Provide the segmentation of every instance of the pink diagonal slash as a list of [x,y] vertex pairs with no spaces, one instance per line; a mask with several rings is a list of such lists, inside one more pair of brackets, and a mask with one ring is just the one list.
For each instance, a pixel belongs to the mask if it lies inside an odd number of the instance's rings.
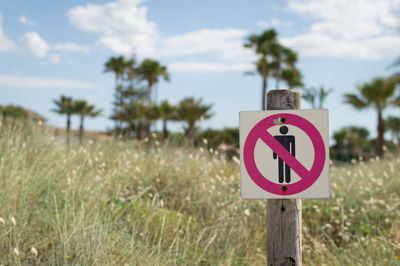
[[259,136],[263,141],[266,144],[286,163],[298,174],[300,178],[308,178],[310,174],[310,172],[291,154],[267,131],[264,132],[267,134],[263,134]]

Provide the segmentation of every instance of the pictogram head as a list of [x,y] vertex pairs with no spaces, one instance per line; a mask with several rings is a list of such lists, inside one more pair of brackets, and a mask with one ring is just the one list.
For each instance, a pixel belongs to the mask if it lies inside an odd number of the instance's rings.
[[286,126],[281,126],[279,130],[281,134],[285,135],[286,134],[288,133],[288,127]]

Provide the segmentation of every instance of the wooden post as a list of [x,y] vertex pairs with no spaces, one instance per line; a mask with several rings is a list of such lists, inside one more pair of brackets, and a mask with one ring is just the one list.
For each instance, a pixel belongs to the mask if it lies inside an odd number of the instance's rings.
[[[267,201],[267,256],[268,266],[301,266],[302,264],[301,242],[302,236],[302,205],[300,199],[273,199]],[[267,95],[267,110],[276,110],[301,109],[301,93],[297,90],[270,90]]]

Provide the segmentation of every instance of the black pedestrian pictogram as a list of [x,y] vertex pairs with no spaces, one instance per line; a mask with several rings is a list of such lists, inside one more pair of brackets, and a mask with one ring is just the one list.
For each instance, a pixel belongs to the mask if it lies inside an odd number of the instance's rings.
[[[286,126],[281,126],[279,130],[282,135],[274,136],[275,139],[290,153],[295,157],[295,137],[292,135],[286,135],[288,132],[288,127]],[[274,151],[273,155],[273,159],[275,159],[279,158],[278,161],[279,183],[283,183],[284,181],[284,174],[285,176],[285,181],[286,183],[290,183],[291,179],[291,169]]]

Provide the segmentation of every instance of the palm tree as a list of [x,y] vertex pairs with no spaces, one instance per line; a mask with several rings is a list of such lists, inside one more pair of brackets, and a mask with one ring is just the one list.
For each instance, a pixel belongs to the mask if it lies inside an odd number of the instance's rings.
[[281,77],[283,81],[287,84],[288,89],[292,89],[298,87],[303,87],[304,85],[302,81],[302,76],[300,72],[300,71],[295,68],[291,69],[292,68],[290,68],[282,70]]
[[393,139],[393,141],[395,141],[398,143],[400,143],[400,118],[392,116],[389,116],[386,120],[386,125],[388,130],[391,131]]
[[400,106],[400,97],[394,97],[395,89],[395,85],[394,83],[382,78],[375,78],[369,83],[365,83],[357,86],[358,90],[358,94],[344,94],[345,102],[351,105],[357,109],[362,109],[370,107],[374,108],[377,112],[377,130],[376,153],[379,156],[383,156],[383,151],[384,135],[385,127],[383,117],[383,113],[384,109],[390,105],[395,105]]
[[115,119],[116,123],[115,127],[118,130],[120,126],[121,103],[123,99],[122,97],[124,77],[125,73],[126,73],[127,61],[124,56],[121,56],[117,57],[111,57],[105,64],[105,68],[104,72],[112,72],[115,74],[116,82],[115,92],[114,111],[113,119]]
[[270,29],[265,31],[259,35],[254,34],[249,36],[248,37],[243,47],[254,49],[255,53],[261,56],[257,63],[256,62],[258,72],[262,77],[263,82],[262,85],[262,109],[265,110],[265,99],[267,91],[267,85],[268,87],[267,80],[269,75],[269,71],[271,67],[269,57],[271,55],[273,47],[277,42],[277,34],[274,29]]
[[144,114],[144,118],[146,122],[145,127],[146,125],[146,135],[149,136],[152,123],[160,118],[160,113],[159,108],[157,105],[153,104],[146,104],[145,107]]
[[303,88],[302,97],[303,99],[311,105],[312,109],[316,109],[316,101],[318,92],[317,91],[314,87],[309,87],[311,88]]
[[313,87],[307,88],[303,88],[303,99],[307,101],[312,107],[312,109],[316,109],[317,108],[322,109],[324,105],[324,103],[328,95],[333,92],[333,88],[327,89],[325,89],[324,86],[320,86],[319,89],[317,89]]
[[272,64],[274,71],[273,77],[274,76],[276,80],[276,89],[279,89],[279,84],[284,70],[289,71],[287,70],[296,71],[295,64],[298,60],[297,53],[286,47],[285,47],[277,42],[271,44],[271,52],[272,60],[273,58]]
[[210,112],[212,105],[202,105],[202,99],[195,100],[194,98],[186,98],[181,100],[178,106],[177,115],[178,119],[187,123],[186,134],[187,139],[192,142],[194,134],[196,122],[202,119],[209,119],[212,115]]
[[123,121],[125,121],[129,126],[129,130],[131,131],[135,131],[136,135],[139,140],[143,139],[145,132],[146,121],[145,120],[147,104],[146,104],[141,101],[131,101],[131,102],[127,104],[124,106]]
[[169,81],[170,79],[168,71],[166,66],[162,66],[158,61],[150,59],[144,59],[140,66],[139,66],[137,70],[138,74],[141,78],[142,79],[147,81],[148,90],[147,93],[147,102],[151,104],[152,87],[159,81],[159,77],[162,77],[164,80]]
[[79,138],[81,144],[83,142],[82,141],[84,133],[84,120],[86,116],[92,117],[96,117],[100,115],[101,115],[101,109],[95,109],[95,105],[89,105],[87,101],[83,100],[77,100],[73,102],[73,105],[74,113],[79,115],[80,119]]
[[332,90],[334,89],[330,88],[326,90],[323,86],[320,86],[318,93],[319,107],[319,109],[322,109],[323,107],[323,105],[328,95],[334,91]]
[[71,121],[71,117],[74,113],[74,110],[73,101],[72,97],[68,97],[63,95],[61,95],[59,99],[60,100],[53,100],[53,103],[57,106],[55,107],[57,108],[50,110],[59,114],[65,114],[67,118],[66,126],[67,138],[67,145],[69,145],[70,141],[70,135]]
[[284,47],[280,44],[277,42],[271,44],[271,54],[273,59],[272,64],[272,65],[274,69],[274,74],[273,74],[276,80],[276,88],[278,91],[281,76],[281,72],[282,66],[284,59]]
[[176,110],[175,106],[170,105],[168,101],[164,100],[159,106],[160,116],[163,122],[163,139],[165,140],[168,136],[167,121],[169,120],[176,119]]
[[118,56],[120,57],[111,57],[105,64],[105,68],[104,72],[112,72],[115,74],[116,82],[116,88],[117,88],[122,85],[123,77],[124,75],[127,62],[125,58],[122,56]]
[[134,79],[138,77],[138,70],[136,66],[136,59],[134,58],[130,58],[132,59],[127,60],[124,65],[124,73],[126,74],[126,78],[129,82],[132,87],[133,85]]

